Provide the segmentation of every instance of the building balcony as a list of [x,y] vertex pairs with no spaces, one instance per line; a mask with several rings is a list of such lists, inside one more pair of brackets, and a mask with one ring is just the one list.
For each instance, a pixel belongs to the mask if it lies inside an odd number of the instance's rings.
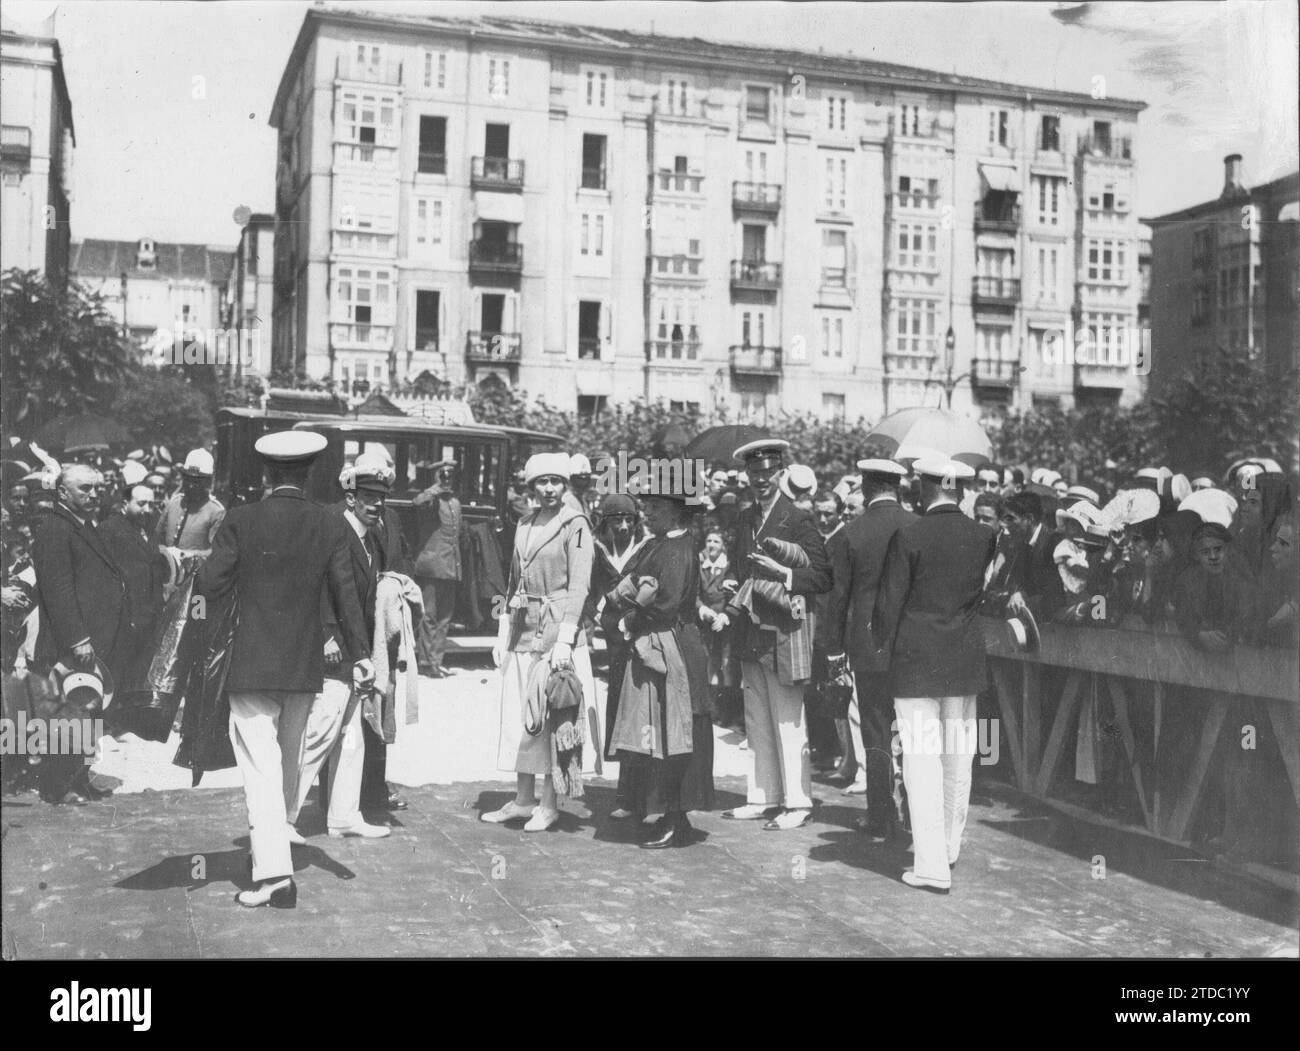
[[330,323],[330,343],[332,348],[346,350],[378,350],[387,351],[392,348],[393,336],[393,326],[389,324],[355,323]]
[[472,158],[471,188],[503,192],[522,192],[524,181],[524,161],[520,159],[476,156]]
[[977,307],[1014,308],[1020,301],[1021,284],[1020,279],[982,276],[972,278],[971,299],[972,305]]
[[655,193],[702,194],[702,186],[703,176],[666,170],[661,170],[654,173],[651,177],[651,186]]
[[429,150],[418,150],[417,173],[424,174],[447,175],[447,157],[445,152],[437,152]]
[[1130,370],[1127,364],[1090,364],[1076,363],[1075,367],[1074,384],[1076,388],[1089,389],[1121,390],[1127,386],[1127,378]]
[[732,201],[734,211],[766,215],[776,215],[781,207],[782,187],[778,184],[735,181],[733,185]]
[[1009,391],[1017,385],[1021,363],[1017,360],[974,358],[971,362],[970,375],[972,386],[978,389],[993,391]]
[[651,280],[662,281],[672,281],[676,280],[698,282],[702,281],[702,257],[680,255],[653,255],[649,257],[649,271]]
[[646,361],[653,363],[661,362],[666,363],[693,362],[698,360],[701,346],[700,342],[693,342],[665,340],[652,340],[645,343]]
[[474,363],[518,363],[521,356],[521,333],[503,333],[469,332],[466,338],[466,361]]
[[996,207],[987,202],[982,202],[977,208],[974,223],[976,232],[1006,233],[1014,234],[1019,230],[1021,219],[1021,208],[1019,204]]
[[517,243],[475,239],[469,243],[469,266],[472,271],[494,274],[517,275],[522,274],[523,264],[523,246]]
[[0,161],[25,166],[30,165],[31,149],[31,129],[25,126],[3,125],[0,129]]
[[782,264],[773,262],[744,260],[732,260],[731,265],[731,286],[733,291],[738,290],[766,292],[774,292],[780,288],[782,273]]
[[885,373],[888,377],[900,379],[925,379],[931,375],[936,362],[935,352],[915,351],[896,351],[884,354]]
[[1128,136],[1085,136],[1078,141],[1078,154],[1085,159],[1092,158],[1100,158],[1123,161],[1132,161],[1132,140]]
[[400,88],[402,84],[402,62],[396,61],[369,62],[358,60],[354,55],[336,55],[335,79],[395,86]]
[[781,347],[745,345],[732,345],[730,349],[730,367],[733,376],[778,377],[782,371],[782,352]]

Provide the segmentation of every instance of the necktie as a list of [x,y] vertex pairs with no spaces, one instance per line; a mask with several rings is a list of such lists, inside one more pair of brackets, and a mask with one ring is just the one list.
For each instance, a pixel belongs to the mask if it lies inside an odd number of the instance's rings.
[[373,565],[375,561],[376,550],[373,537],[369,531],[364,535],[363,543],[367,556],[369,564]]

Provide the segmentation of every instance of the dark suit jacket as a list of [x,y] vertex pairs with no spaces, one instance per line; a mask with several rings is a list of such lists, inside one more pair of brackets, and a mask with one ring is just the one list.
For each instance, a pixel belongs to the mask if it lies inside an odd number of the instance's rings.
[[215,538],[212,554],[199,571],[196,586],[204,595],[216,598],[234,589],[238,597],[238,622],[234,637],[227,688],[231,692],[256,691],[319,692],[324,680],[324,634],[320,606],[321,589],[327,587],[348,652],[356,659],[369,656],[370,646],[352,575],[347,533],[350,528],[341,516],[307,500],[299,489],[281,488],[259,502],[230,510]]
[[121,571],[127,591],[130,615],[130,626],[138,638],[151,633],[162,611],[164,589],[168,574],[168,563],[155,542],[149,539],[120,512],[114,512],[96,529],[106,549]]
[[44,665],[70,659],[72,646],[88,637],[97,656],[116,677],[119,673],[118,648],[129,622],[128,595],[121,571],[93,526],[80,523],[69,510],[60,504],[39,520],[33,544],[32,561],[36,576],[40,613],[40,626],[37,644],[37,660]]
[[[376,615],[376,587],[379,573],[383,571],[382,556],[378,541],[374,541],[374,560],[368,558],[364,542],[356,533],[350,522],[339,512],[346,528],[352,581],[365,625],[367,639],[373,638]],[[329,589],[327,585],[321,589],[321,615],[326,635],[337,643],[342,653],[342,661],[336,670],[326,670],[330,678],[342,678],[351,682],[351,664],[359,658],[350,651],[342,631],[330,597]]]
[[844,528],[847,564],[842,574],[836,566],[831,600],[828,605],[827,626],[824,643],[828,654],[846,653],[856,671],[883,672],[888,668],[888,652],[878,652],[873,643],[870,627],[890,543],[898,530],[918,520],[918,516],[904,508],[896,500],[874,503]]
[[995,551],[995,533],[963,515],[956,504],[942,504],[927,511],[924,517],[897,530],[886,555],[885,570],[873,616],[872,629],[880,648],[890,653],[891,690],[894,697],[935,697],[975,695],[986,687],[985,644],[977,615],[982,596],[985,571]]
[[415,573],[422,579],[460,580],[462,574],[462,562],[460,546],[460,536],[463,518],[459,500],[453,495],[427,495],[435,491],[431,488],[415,498],[417,521],[422,542],[415,564]]
[[[768,536],[796,544],[808,555],[809,565],[792,571],[791,594],[811,596],[829,591],[831,586],[831,569],[825,546],[811,513],[797,508],[784,494],[780,494],[766,522],[760,527],[762,508],[756,503],[740,516],[737,530],[735,558],[732,568],[740,586],[753,575],[753,566],[748,557],[753,552],[764,553],[759,543]],[[732,619],[736,632],[732,650],[742,659],[753,659],[767,651],[774,640],[771,632],[761,632],[744,616]],[[773,625],[778,631],[793,632],[801,623],[787,617],[787,622]]]

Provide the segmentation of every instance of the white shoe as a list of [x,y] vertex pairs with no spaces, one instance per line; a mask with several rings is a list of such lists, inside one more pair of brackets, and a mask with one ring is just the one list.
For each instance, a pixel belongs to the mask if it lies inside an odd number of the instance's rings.
[[533,815],[536,805],[521,806],[512,800],[496,811],[481,815],[481,820],[490,823],[502,823],[517,819],[529,818]]
[[351,837],[372,838],[381,838],[388,837],[391,833],[391,829],[387,826],[370,824],[362,821],[353,825],[341,828],[330,828],[328,832],[329,836],[335,838]]
[[924,877],[916,876],[912,869],[906,869],[901,878],[906,885],[935,893],[946,894],[950,892],[950,881],[946,883]]
[[763,830],[790,830],[800,828],[811,820],[811,809],[799,808],[801,809],[788,809],[779,814],[763,826]]
[[740,807],[724,811],[721,816],[726,819],[741,820],[754,820],[771,817],[774,812],[779,808],[773,805],[759,804],[746,804]]
[[307,841],[303,835],[291,824],[287,828],[289,842],[294,845],[307,845]]
[[524,826],[524,832],[540,832],[547,831],[558,822],[559,814],[558,809],[549,809],[538,806],[532,816]]
[[613,820],[625,820],[634,816],[634,811],[620,807],[610,812],[609,817]]

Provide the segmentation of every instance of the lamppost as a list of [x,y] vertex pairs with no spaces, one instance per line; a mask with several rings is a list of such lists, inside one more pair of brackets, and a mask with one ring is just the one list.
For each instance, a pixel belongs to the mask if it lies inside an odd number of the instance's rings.
[[944,358],[945,374],[943,378],[932,376],[926,378],[925,383],[927,389],[932,383],[941,386],[945,394],[945,407],[950,409],[953,391],[962,381],[970,378],[971,372],[963,373],[954,377],[953,373],[955,362],[955,351],[956,339],[954,330],[950,324],[947,330],[944,340]]

